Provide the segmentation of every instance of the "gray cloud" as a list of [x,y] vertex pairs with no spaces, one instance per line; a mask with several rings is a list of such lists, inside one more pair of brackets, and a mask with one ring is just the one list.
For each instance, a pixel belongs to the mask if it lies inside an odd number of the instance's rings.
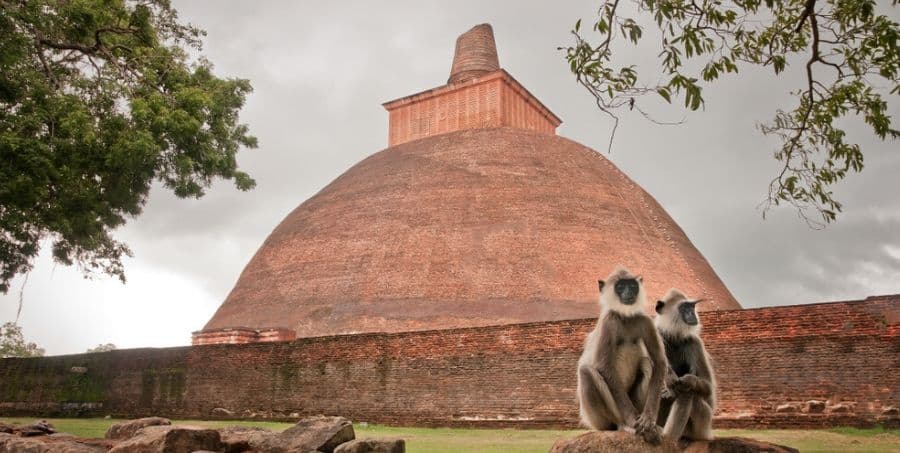
[[[444,84],[448,75],[455,37],[475,24],[489,21],[494,27],[501,65],[565,121],[559,133],[602,152],[655,197],[675,218],[745,307],[815,302],[900,292],[900,202],[895,194],[900,165],[896,144],[870,140],[865,129],[852,122],[851,135],[862,137],[868,166],[862,175],[854,175],[836,192],[847,208],[836,224],[822,231],[811,230],[788,208],[773,210],[765,221],[757,208],[778,165],[771,156],[776,144],[756,131],[755,123],[770,119],[776,107],[790,107],[789,83],[800,81],[796,66],[780,78],[751,69],[706,90],[707,109],[687,116],[687,123],[678,127],[655,126],[636,115],[624,115],[611,155],[605,152],[611,124],[572,77],[557,46],[570,44],[569,29],[579,17],[589,18],[599,5],[595,2],[456,2],[449,4],[418,2],[231,2],[194,0],[175,2],[183,18],[209,31],[204,52],[220,74],[251,79],[255,89],[242,115],[260,141],[260,149],[241,153],[239,164],[259,181],[256,190],[245,193],[219,182],[201,200],[180,200],[163,190],[155,189],[145,212],[118,233],[136,252],[128,264],[129,284],[124,286],[108,279],[82,280],[75,269],[57,268],[44,256],[29,279],[22,321],[27,336],[54,353],[78,352],[108,340],[123,346],[157,346],[188,343],[190,331],[201,328],[227,294],[248,260],[272,229],[293,208],[364,157],[386,147],[387,119],[382,102]],[[648,40],[647,48],[623,48],[621,54],[640,64],[652,62],[655,52]],[[10,295],[0,297],[0,320],[14,318],[19,280]],[[646,107],[663,119],[680,119],[681,113],[650,102]]]

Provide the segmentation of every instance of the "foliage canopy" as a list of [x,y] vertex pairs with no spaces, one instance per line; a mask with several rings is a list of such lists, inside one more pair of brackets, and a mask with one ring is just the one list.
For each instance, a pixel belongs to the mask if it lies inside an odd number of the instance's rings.
[[[724,2],[717,0],[631,0],[638,12],[637,19],[622,15],[623,0],[605,0],[592,27],[600,42],[591,42],[582,33],[580,19],[574,27],[575,44],[565,49],[570,68],[579,82],[595,97],[598,107],[618,121],[615,111],[622,108],[636,109],[653,120],[636,100],[646,95],[657,95],[670,104],[675,97],[681,96],[686,109],[696,110],[704,106],[702,87],[749,64],[769,68],[776,74],[784,73],[792,62],[802,58],[805,84],[792,92],[795,106],[791,111],[776,110],[773,120],[759,126],[762,133],[777,137],[781,144],[774,154],[782,167],[769,186],[766,208],[786,202],[796,207],[806,220],[816,224],[831,223],[841,210],[841,203],[834,199],[831,187],[849,173],[863,170],[863,153],[858,144],[849,142],[841,119],[853,115],[862,119],[880,140],[893,140],[900,136],[889,114],[889,100],[895,103],[900,92],[900,25],[880,12],[875,0],[739,0]],[[612,47],[623,39],[637,46],[646,30],[638,20],[647,19],[658,29],[661,76],[657,73],[642,79],[634,65],[616,66]],[[898,0],[880,7],[896,11]],[[811,210],[821,218],[821,223],[805,215]]]
[[117,349],[116,345],[112,343],[108,343],[104,344],[98,344],[96,347],[87,349],[86,352],[88,353],[92,353],[107,352],[112,351]]
[[43,356],[45,351],[36,344],[32,342],[26,342],[23,335],[21,327],[17,324],[13,322],[8,322],[0,326],[0,358],[17,357],[32,357]]
[[20,1],[0,0],[0,131],[0,293],[8,291],[11,278],[30,269],[44,239],[52,244],[52,255],[58,263],[79,265],[87,276],[99,272],[117,276],[124,281],[123,256],[131,255],[127,246],[111,237],[111,231],[142,211],[152,184],[157,181],[180,197],[200,197],[216,178],[232,179],[239,190],[249,190],[256,183],[237,167],[235,156],[240,147],[256,148],[256,139],[248,134],[248,126],[239,123],[238,114],[252,88],[247,80],[215,77],[211,63],[199,56],[203,31],[189,24],[182,24],[167,0],[136,0]]

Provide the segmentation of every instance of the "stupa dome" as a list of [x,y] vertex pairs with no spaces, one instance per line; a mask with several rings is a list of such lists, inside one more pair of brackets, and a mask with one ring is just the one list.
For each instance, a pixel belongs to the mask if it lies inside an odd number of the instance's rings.
[[[233,290],[200,334],[228,328],[280,328],[294,331],[301,337],[367,332],[390,332],[477,326],[593,317],[599,313],[597,281],[620,263],[643,276],[649,299],[659,297],[674,285],[690,296],[707,298],[700,310],[741,308],[717,275],[675,222],[653,198],[598,152],[554,134],[560,120],[501,68],[427,91],[384,104],[390,113],[389,147],[359,162],[288,215],[268,237],[241,274]],[[472,31],[485,32],[482,25]]]

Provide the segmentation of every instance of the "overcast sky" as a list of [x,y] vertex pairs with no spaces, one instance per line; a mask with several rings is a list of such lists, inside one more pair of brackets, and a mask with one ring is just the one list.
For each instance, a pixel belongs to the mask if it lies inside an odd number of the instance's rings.
[[[42,255],[28,279],[20,321],[27,338],[45,347],[49,354],[76,353],[109,341],[123,348],[190,344],[190,332],[200,330],[229,292],[245,264],[272,229],[291,210],[361,159],[387,146],[387,116],[383,102],[444,84],[448,76],[455,38],[483,21],[493,24],[501,65],[564,121],[559,134],[601,151],[654,197],[681,226],[744,307],[810,303],[900,293],[900,155],[897,142],[878,142],[852,121],[849,134],[864,146],[866,169],[842,183],[835,192],[846,208],[835,224],[821,231],[812,230],[789,208],[776,209],[764,220],[758,207],[778,166],[772,155],[777,143],[757,132],[756,123],[770,119],[776,108],[792,108],[788,92],[799,87],[801,65],[790,66],[787,77],[777,79],[767,73],[748,70],[705,91],[706,111],[688,115],[684,126],[656,126],[636,116],[624,116],[611,155],[605,152],[612,122],[596,110],[589,95],[574,82],[559,47],[571,43],[569,31],[577,19],[590,17],[600,2],[484,1],[426,2],[236,2],[190,0],[174,2],[182,18],[208,31],[204,53],[215,65],[217,74],[250,79],[255,90],[241,115],[259,141],[259,149],[240,153],[238,162],[259,184],[252,192],[239,192],[229,183],[219,183],[201,200],[180,200],[162,190],[154,190],[144,213],[116,233],[136,255],[126,263],[127,285],[110,278],[83,279],[77,269],[54,265],[47,254]],[[0,301],[0,321],[14,320],[22,277]],[[657,53],[648,39],[644,48],[620,53],[640,64]],[[680,119],[681,113],[650,107],[664,119]]]

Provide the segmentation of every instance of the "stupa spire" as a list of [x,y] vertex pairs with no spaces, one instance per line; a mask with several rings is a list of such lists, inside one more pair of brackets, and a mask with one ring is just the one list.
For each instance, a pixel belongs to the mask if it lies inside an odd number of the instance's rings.
[[461,130],[507,127],[526,129],[554,135],[561,120],[557,117],[499,65],[492,27],[488,24],[479,24],[457,38],[451,73],[447,84],[442,86],[384,103],[390,115],[389,122],[388,145],[393,146],[434,135],[443,134]]
[[485,23],[477,25],[457,38],[452,66],[448,84],[461,82],[473,79],[496,70],[500,69],[496,46],[492,28],[490,24]]

